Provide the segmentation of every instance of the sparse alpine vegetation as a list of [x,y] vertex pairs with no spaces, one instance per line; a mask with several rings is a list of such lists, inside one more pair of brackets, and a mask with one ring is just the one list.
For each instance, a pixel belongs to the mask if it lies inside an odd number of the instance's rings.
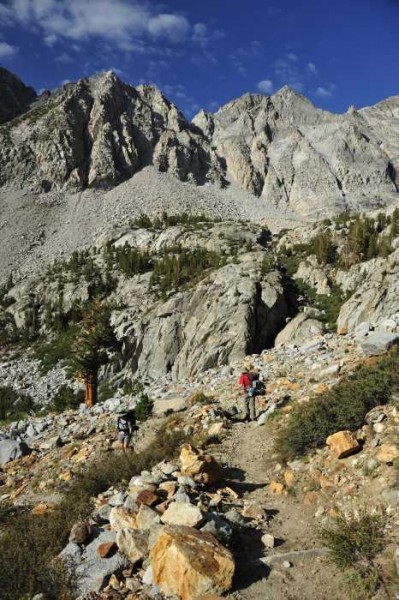
[[340,430],[350,430],[355,431],[363,425],[365,416],[373,407],[385,404],[389,402],[393,394],[399,392],[399,352],[395,349],[377,361],[375,365],[364,364],[356,368],[354,372],[341,380],[332,389],[321,396],[312,398],[308,402],[295,405],[286,422],[282,424],[281,429],[276,437],[275,448],[283,460],[291,459],[296,456],[302,455],[324,446],[328,436]]
[[331,524],[321,528],[320,533],[322,540],[330,551],[332,559],[339,569],[343,571],[342,584],[343,591],[352,600],[367,600],[374,595],[380,585],[383,584],[384,574],[375,561],[376,557],[383,551],[386,544],[385,528],[386,524],[386,516],[382,513],[372,513],[362,508],[358,513],[345,514],[341,511],[336,515]]

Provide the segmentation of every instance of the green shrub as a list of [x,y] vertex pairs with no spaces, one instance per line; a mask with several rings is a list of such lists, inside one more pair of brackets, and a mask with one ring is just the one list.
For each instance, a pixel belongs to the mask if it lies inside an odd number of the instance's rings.
[[358,514],[354,514],[346,515],[341,512],[334,518],[333,524],[322,528],[320,534],[322,539],[326,546],[331,551],[331,556],[338,568],[345,569],[362,565],[370,566],[372,561],[384,548],[384,534],[385,520],[382,515],[362,511]]
[[112,383],[108,381],[105,381],[100,384],[99,388],[99,392],[98,396],[100,401],[103,402],[110,398],[114,396],[116,392],[116,388]]
[[213,402],[215,397],[206,395],[203,391],[199,390],[197,390],[192,393],[188,399],[188,404],[189,406],[193,406],[196,404],[208,404]]
[[0,386],[0,421],[15,419],[22,417],[33,410],[33,401],[31,397],[25,394],[18,393],[12,388],[8,386]]
[[134,409],[136,417],[139,422],[143,422],[147,420],[152,414],[153,408],[153,403],[147,395],[142,393],[139,400]]
[[371,514],[364,510],[357,514],[344,515],[341,511],[334,519],[333,524],[322,528],[320,534],[322,540],[331,553],[331,558],[339,569],[346,571],[343,583],[348,592],[349,597],[357,600],[370,598],[375,592],[379,585],[381,579],[374,561],[378,554],[385,548],[385,524],[386,520],[381,514]]
[[4,346],[8,346],[16,343],[20,341],[21,335],[16,326],[14,318],[11,314],[0,308],[0,347]]
[[293,280],[295,285],[294,292],[297,296],[303,296],[302,304],[304,303],[320,311],[319,320],[325,323],[329,329],[334,330],[336,329],[337,320],[342,306],[350,297],[352,292],[345,293],[339,285],[330,282],[330,294],[318,294],[314,288],[301,279],[299,278]]
[[104,252],[104,260],[108,268],[116,268],[127,277],[131,277],[135,275],[146,273],[152,269],[152,259],[149,253],[144,251],[139,250],[126,244],[122,247],[116,247],[110,244],[109,243]]
[[136,380],[124,379],[123,382],[123,395],[138,395],[144,391],[144,387],[140,380]]
[[163,212],[160,216],[150,217],[146,214],[142,214],[131,222],[131,226],[150,229],[163,229],[171,226],[182,225],[192,225],[197,226],[203,224],[220,222],[221,218],[209,217],[203,214],[195,215],[184,213],[176,215],[168,215],[167,212]]
[[273,258],[273,256],[267,255],[266,254],[262,260],[261,267],[261,277],[264,277],[268,275],[275,267],[275,262]]
[[62,385],[57,392],[53,399],[52,403],[51,408],[58,413],[62,412],[69,409],[77,409],[84,400],[84,391],[82,390],[76,391],[66,385]]
[[282,459],[289,459],[297,455],[302,455],[311,450],[325,445],[326,438],[333,433],[340,430],[357,430],[364,422],[365,416],[373,407],[388,403],[391,398],[392,394],[399,391],[399,352],[395,349],[379,360],[375,366],[361,365],[350,375],[344,378],[331,390],[322,396],[313,398],[305,404],[296,405],[288,418],[288,422],[279,432],[276,439],[275,447]]
[[346,571],[340,581],[340,585],[346,598],[349,600],[370,600],[375,597],[375,594],[381,583],[381,577],[377,568],[372,568],[361,572],[355,569],[350,569]]
[[14,303],[15,303],[15,299],[11,297],[9,299],[7,296],[8,292],[13,288],[14,284],[13,279],[11,274],[6,282],[6,283],[0,286],[0,307],[5,308],[6,308]]
[[150,281],[150,285],[157,288],[160,293],[163,294],[170,290],[177,290],[186,284],[197,281],[203,276],[206,271],[212,268],[218,268],[226,262],[221,255],[215,252],[200,248],[187,249],[179,247],[165,249],[163,256],[154,259],[153,270]]

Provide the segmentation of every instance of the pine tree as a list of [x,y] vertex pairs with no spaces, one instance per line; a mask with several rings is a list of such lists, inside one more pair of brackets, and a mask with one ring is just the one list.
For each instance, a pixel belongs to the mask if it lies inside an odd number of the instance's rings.
[[100,300],[95,299],[82,320],[80,330],[75,339],[72,345],[72,351],[69,366],[76,377],[83,380],[85,384],[85,402],[88,407],[93,406],[97,400],[98,374],[99,368],[109,361],[109,352],[118,348],[118,344],[116,338],[110,323],[110,309],[106,304],[102,304]]

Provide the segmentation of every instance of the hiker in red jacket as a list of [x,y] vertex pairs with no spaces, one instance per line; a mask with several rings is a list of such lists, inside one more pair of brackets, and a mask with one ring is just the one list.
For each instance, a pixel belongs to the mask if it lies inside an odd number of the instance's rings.
[[244,420],[248,420],[252,421],[256,419],[255,408],[255,391],[252,386],[252,379],[250,374],[247,369],[244,369],[241,374],[239,380],[239,384],[242,388],[243,398]]

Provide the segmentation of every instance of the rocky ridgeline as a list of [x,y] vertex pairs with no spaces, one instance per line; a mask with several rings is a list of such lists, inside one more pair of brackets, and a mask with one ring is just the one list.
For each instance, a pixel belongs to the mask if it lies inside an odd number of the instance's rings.
[[[392,98],[378,105],[359,111],[353,109],[342,115],[335,115],[315,108],[309,100],[285,86],[272,97],[248,94],[225,105],[215,115],[201,111],[193,120],[204,131],[215,147],[217,153],[225,159],[228,172],[242,187],[283,209],[287,207],[299,214],[322,218],[328,214],[338,213],[345,210],[371,210],[380,206],[382,197],[389,202],[394,199],[397,189],[395,166],[398,160],[397,151],[392,147],[386,126],[388,121],[395,131],[399,125],[398,98]],[[378,128],[376,114],[381,118],[384,125],[384,129]]]
[[[16,118],[26,107],[24,96],[11,112],[7,108],[8,93],[0,109],[6,121],[0,128],[0,185],[42,191],[113,187],[151,164],[183,181],[224,185],[234,182],[242,189],[262,198],[266,204],[314,218],[349,210],[370,210],[388,205],[397,199],[398,152],[395,137],[399,130],[399,102],[395,97],[363,110],[352,109],[340,116],[317,109],[310,101],[286,86],[272,96],[248,94],[227,104],[214,114],[201,111],[191,123],[156,88],[149,86],[132,87],[120,81],[114,73],[108,72],[65,85],[54,93],[42,95],[31,108]],[[0,83],[7,91],[22,88],[18,97],[31,93],[18,79],[4,71]]]
[[0,67],[0,88],[1,92],[0,107],[0,125],[16,117],[28,109],[31,104],[36,100],[36,93],[32,88],[25,86],[23,82],[17,77],[2,67]]
[[[209,180],[223,184],[223,176],[218,159],[200,130],[187,122],[182,114],[153,86],[142,86],[135,88],[121,82],[114,73],[108,72],[98,76],[81,80],[76,84],[68,84],[56,92],[40,99],[24,116],[6,122],[0,130],[1,147],[0,156],[2,167],[0,185],[46,191],[64,189],[109,188],[127,179],[147,165],[155,164],[160,171],[168,171],[180,179],[202,184]],[[30,148],[29,154],[25,151],[27,144]]]

